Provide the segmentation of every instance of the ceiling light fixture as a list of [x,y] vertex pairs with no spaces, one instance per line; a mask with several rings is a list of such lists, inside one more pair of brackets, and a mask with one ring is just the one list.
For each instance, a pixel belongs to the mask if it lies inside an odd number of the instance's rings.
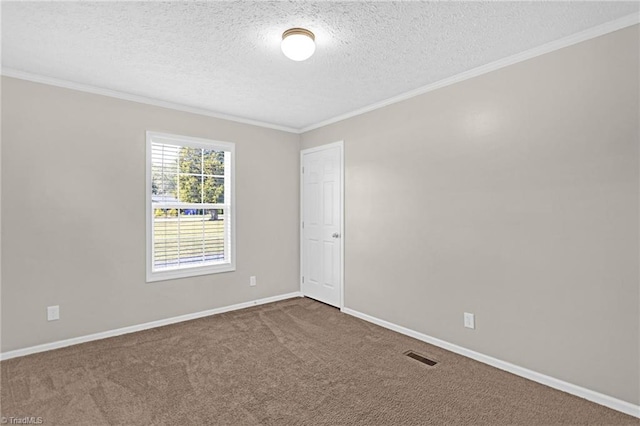
[[312,56],[315,51],[315,36],[311,31],[301,28],[292,28],[285,31],[282,36],[281,48],[284,54],[290,59],[296,61],[303,61]]

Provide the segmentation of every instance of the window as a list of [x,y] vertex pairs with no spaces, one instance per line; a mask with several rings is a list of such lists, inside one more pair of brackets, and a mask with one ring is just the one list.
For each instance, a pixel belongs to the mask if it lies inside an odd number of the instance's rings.
[[147,132],[147,282],[235,270],[234,193],[234,144],[152,132]]

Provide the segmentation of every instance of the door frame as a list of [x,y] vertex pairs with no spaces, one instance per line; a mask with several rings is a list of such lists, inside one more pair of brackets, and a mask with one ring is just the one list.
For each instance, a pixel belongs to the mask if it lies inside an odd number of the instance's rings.
[[340,212],[340,270],[339,276],[340,282],[340,300],[338,308],[344,310],[344,291],[345,287],[344,276],[344,262],[345,234],[344,230],[345,194],[344,151],[344,140],[339,141],[306,149],[300,150],[300,181],[300,207],[299,222],[300,244],[300,272],[299,277],[300,293],[304,296],[302,289],[302,279],[304,268],[304,238],[302,225],[304,214],[304,177],[303,173],[304,161],[304,155],[310,153],[317,152],[337,147],[340,149],[340,161],[339,170],[341,182],[340,189],[341,193],[340,198],[341,205]]

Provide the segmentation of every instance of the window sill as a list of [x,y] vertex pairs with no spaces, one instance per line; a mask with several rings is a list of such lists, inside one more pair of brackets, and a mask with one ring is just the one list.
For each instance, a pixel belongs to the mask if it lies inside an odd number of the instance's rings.
[[235,271],[236,268],[234,263],[226,263],[224,264],[204,266],[189,268],[168,270],[164,271],[147,271],[146,283],[177,279],[222,273]]

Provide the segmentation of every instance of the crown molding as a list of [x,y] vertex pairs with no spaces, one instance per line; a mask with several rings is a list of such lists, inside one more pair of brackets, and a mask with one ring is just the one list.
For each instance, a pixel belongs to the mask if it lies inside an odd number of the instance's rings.
[[103,88],[50,77],[22,71],[11,68],[2,67],[1,74],[8,77],[75,90],[139,103],[206,116],[255,126],[299,134],[299,129],[230,115],[224,114],[209,110],[147,97]]
[[531,49],[472,69],[387,99],[323,121],[305,127],[299,130],[299,134],[313,130],[369,112],[439,89],[463,81],[521,62],[582,42],[640,23],[640,13],[635,13],[623,17],[539,46]]

